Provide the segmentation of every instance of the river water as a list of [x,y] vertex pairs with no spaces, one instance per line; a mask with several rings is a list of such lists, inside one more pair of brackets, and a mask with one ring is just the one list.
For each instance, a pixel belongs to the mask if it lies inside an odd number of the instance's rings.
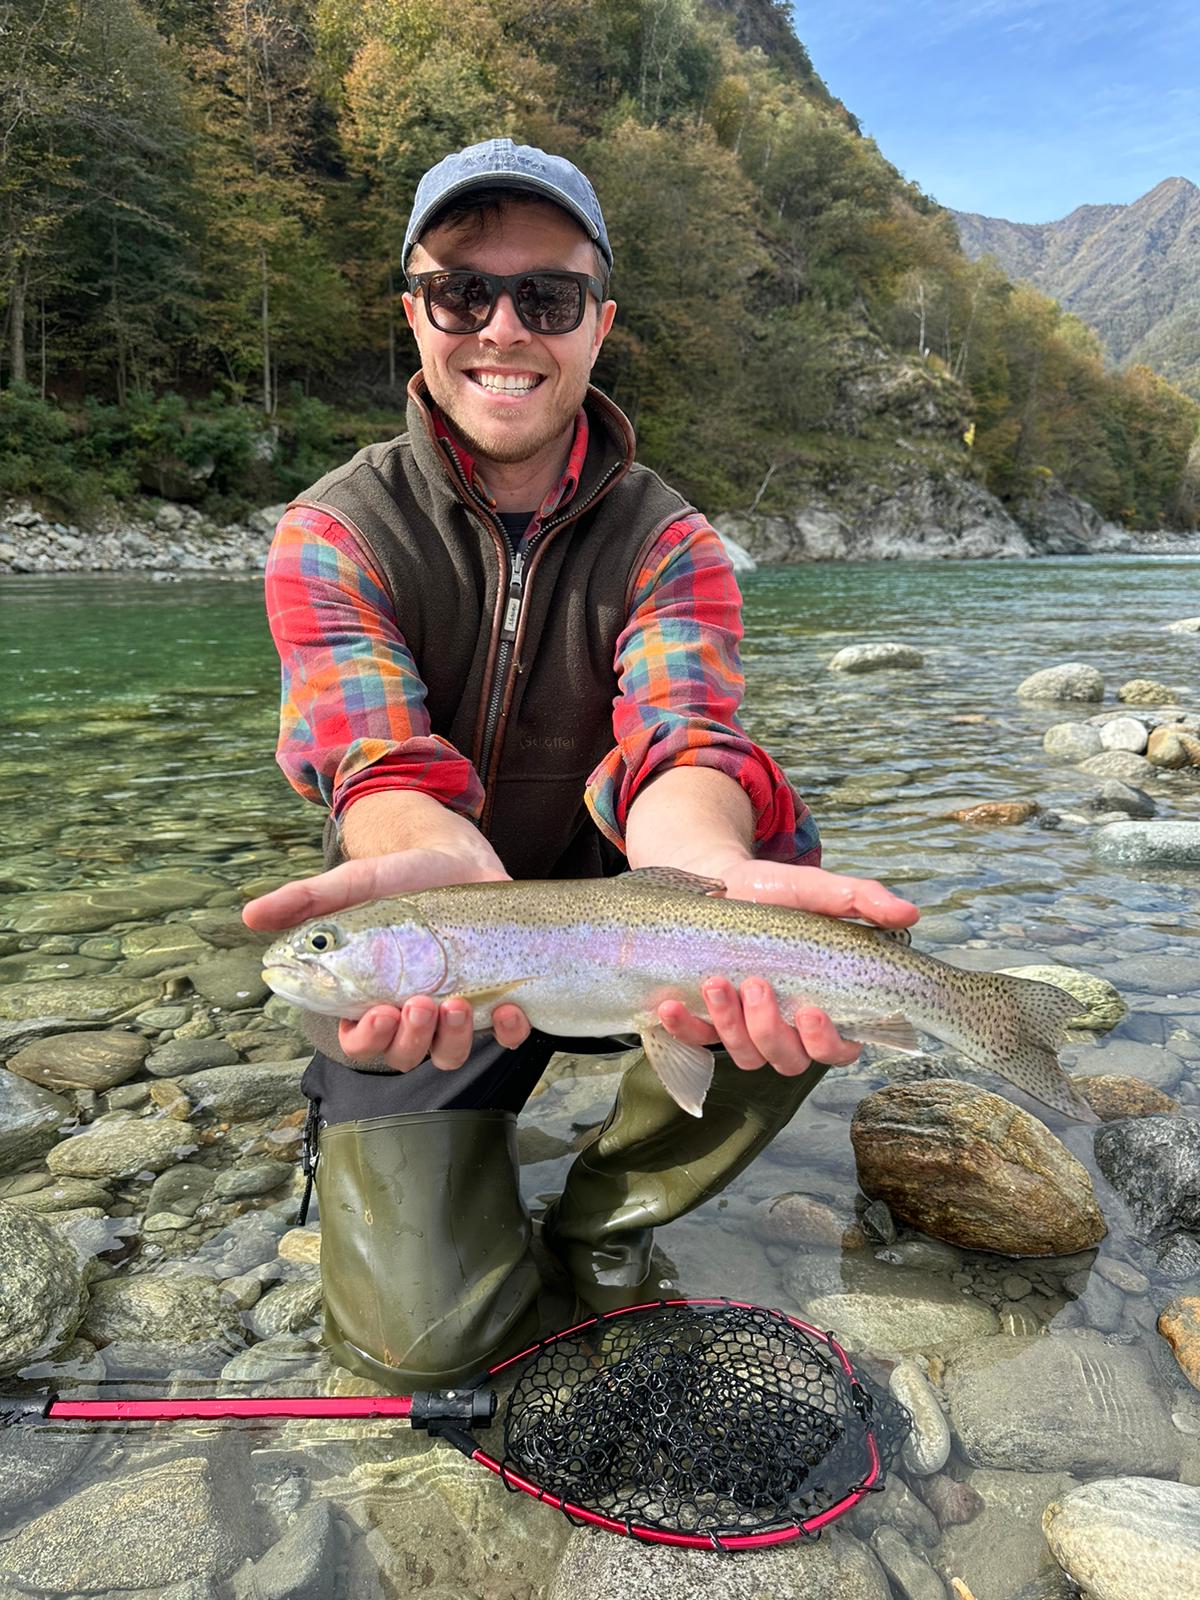
[[[1200,706],[1200,643],[1163,627],[1196,611],[1200,559],[1135,557],[1007,563],[821,564],[745,576],[747,727],[783,764],[821,821],[827,867],[881,878],[922,907],[914,943],[967,967],[1063,962],[1116,983],[1130,1012],[1114,1032],[1067,1049],[1072,1070],[1127,1073],[1170,1090],[1186,1118],[1200,1115],[1200,1006],[1168,974],[1200,968],[1195,873],[1102,866],[1077,809],[1097,782],[1041,748],[1047,726],[1092,712],[1021,703],[1015,687],[1032,670],[1078,659],[1101,669],[1110,711],[1119,685],[1134,677],[1166,681],[1188,711]],[[91,577],[0,580],[5,851],[0,879],[0,1018],[63,1018],[48,1033],[126,1024],[154,1048],[209,1045],[213,1070],[298,1055],[293,1019],[254,988],[252,952],[237,956],[237,908],[252,893],[319,867],[319,815],[290,791],[272,761],[278,672],[254,582]],[[170,1596],[422,1594],[586,1600],[578,1563],[602,1570],[607,1536],[578,1532],[442,1448],[383,1425],[290,1423],[274,1429],[203,1426],[48,1434],[18,1448],[0,1431],[0,1501],[12,1500],[0,1533],[0,1581],[20,1593]],[[316,1347],[315,1265],[288,1232],[297,1196],[295,1089],[205,1105],[187,1098],[190,1064],[169,1054],[113,1087],[49,1086],[45,1105],[62,1113],[57,1134],[0,1171],[0,1195],[50,1218],[86,1260],[94,1308],[71,1346],[29,1363],[9,1384],[103,1394],[342,1384]],[[908,1490],[879,1497],[888,1521],[945,1580],[961,1576],[979,1600],[1011,1600],[1052,1565],[1039,1528],[1045,1501],[1084,1479],[1144,1471],[1196,1481],[1200,1407],[1154,1327],[1155,1312],[1188,1280],[1156,1280],[1152,1254],[1095,1165],[1089,1128],[1052,1119],[1053,1129],[1090,1172],[1110,1232],[1099,1250],[1058,1264],[942,1250],[940,1272],[960,1296],[1007,1309],[1009,1331],[1099,1341],[1137,1356],[1148,1393],[1175,1421],[1184,1465],[1150,1468],[1114,1434],[1113,1453],[1067,1475],[1055,1460],[972,1462],[959,1438],[944,1476],[972,1482],[982,1498],[972,1522],[939,1527]],[[849,1286],[919,1304],[930,1279],[856,1252],[762,1242],[755,1208],[784,1192],[808,1193],[851,1222],[857,1188],[848,1126],[855,1103],[886,1080],[869,1062],[826,1078],[796,1121],[726,1194],[660,1235],[663,1293],[726,1294],[802,1312],[810,1296]],[[557,1191],[580,1133],[605,1115],[620,1067],[614,1060],[559,1064],[523,1119],[523,1179],[532,1206]],[[175,1118],[193,1141],[184,1160],[91,1181],[55,1206],[44,1163],[54,1142],[99,1127]],[[885,639],[922,650],[923,668],[850,677],[826,669],[841,645]],[[968,827],[947,814],[977,800],[1026,800],[1066,816],[1060,825]],[[1191,771],[1163,774],[1146,784],[1164,817],[1200,819],[1200,783]],[[772,1553],[774,1577],[746,1574],[746,1593],[804,1594],[805,1546]],[[215,1291],[189,1322],[172,1285],[234,1283],[217,1317]],[[188,973],[223,950],[232,964],[202,991]],[[855,1561],[850,1534],[833,1529],[821,1560]],[[137,1279],[169,1286],[135,1301],[120,1296]],[[261,1176],[252,1194],[228,1176],[248,1166]],[[928,1347],[923,1362],[938,1377],[941,1350]],[[183,1536],[189,1519],[222,1532]],[[690,1592],[674,1567],[666,1593]],[[856,1526],[863,1541],[882,1512]]]

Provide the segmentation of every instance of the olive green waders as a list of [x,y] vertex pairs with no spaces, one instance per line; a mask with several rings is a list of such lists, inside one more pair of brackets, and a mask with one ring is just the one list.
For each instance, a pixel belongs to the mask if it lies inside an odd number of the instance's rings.
[[[336,1122],[321,1129],[316,1178],[322,1229],[321,1269],[325,1309],[325,1342],[336,1362],[394,1392],[456,1384],[530,1342],[544,1319],[543,1281],[533,1252],[530,1216],[520,1196],[515,1113],[501,1110],[440,1109]],[[720,1054],[701,1119],[680,1110],[641,1055],[624,1074],[611,1115],[570,1168],[561,1197],[547,1210],[541,1240],[565,1268],[576,1296],[589,1310],[604,1311],[651,1293],[652,1228],[680,1217],[722,1190],[783,1128],[826,1070],[815,1065],[800,1077],[786,1078],[768,1069],[745,1073]]]

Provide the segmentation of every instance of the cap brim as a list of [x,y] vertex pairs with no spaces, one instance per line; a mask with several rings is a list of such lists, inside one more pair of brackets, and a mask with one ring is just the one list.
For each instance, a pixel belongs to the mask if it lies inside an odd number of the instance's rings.
[[[410,219],[401,266],[405,266],[410,249],[417,243],[431,216],[453,199],[472,190],[482,188],[507,188],[519,192],[528,192],[549,199],[578,221],[593,242],[600,243],[600,232],[593,220],[563,191],[551,183],[505,171],[474,173],[438,194],[436,201],[418,217]],[[608,251],[601,246],[603,252],[608,259]]]

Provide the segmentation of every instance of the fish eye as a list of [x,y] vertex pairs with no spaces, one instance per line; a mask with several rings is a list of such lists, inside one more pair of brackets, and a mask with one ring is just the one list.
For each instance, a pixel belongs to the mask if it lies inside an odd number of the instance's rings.
[[336,949],[341,945],[342,941],[339,931],[333,926],[321,925],[309,931],[303,941],[303,948],[306,952],[320,955]]

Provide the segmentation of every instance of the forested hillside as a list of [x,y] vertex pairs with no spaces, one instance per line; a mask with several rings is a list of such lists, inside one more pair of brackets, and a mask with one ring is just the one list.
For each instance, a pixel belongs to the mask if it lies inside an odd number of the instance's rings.
[[145,490],[230,508],[297,490],[353,446],[401,427],[404,383],[415,362],[401,313],[396,265],[410,196],[421,171],[451,148],[501,133],[566,153],[594,177],[615,247],[618,320],[595,376],[636,422],[643,456],[710,511],[786,508],[904,453],[924,470],[965,472],[1015,504],[1053,477],[1111,517],[1139,526],[1194,524],[1199,490],[1185,471],[1200,409],[1147,369],[1106,374],[1095,336],[1041,295],[963,256],[952,218],[902,178],[823,86],[777,0],[460,0],[450,11],[437,0],[0,0],[0,493],[30,492],[84,513],[104,496]]
[[1028,281],[1082,319],[1099,334],[1107,357],[1115,364],[1146,363],[1200,400],[1200,188],[1185,178],[1168,178],[1130,205],[1081,206],[1061,220],[1043,224],[1019,224],[974,214],[955,214],[964,250],[974,260],[990,254],[1012,278]]

